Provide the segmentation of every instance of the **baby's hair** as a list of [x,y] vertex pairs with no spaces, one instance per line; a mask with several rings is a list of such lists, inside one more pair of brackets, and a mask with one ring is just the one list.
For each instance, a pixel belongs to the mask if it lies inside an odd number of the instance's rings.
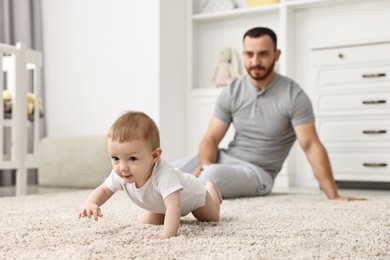
[[114,122],[109,131],[107,137],[111,139],[120,143],[124,143],[129,142],[133,140],[144,140],[149,142],[152,149],[159,148],[160,146],[160,140],[158,127],[155,123],[149,116],[142,112],[134,111],[128,111],[121,116]]

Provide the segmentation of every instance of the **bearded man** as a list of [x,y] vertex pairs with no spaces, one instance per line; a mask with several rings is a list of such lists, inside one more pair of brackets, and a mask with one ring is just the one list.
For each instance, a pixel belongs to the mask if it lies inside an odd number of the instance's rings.
[[[276,178],[292,146],[297,139],[311,165],[314,174],[327,198],[334,200],[361,200],[359,198],[340,196],[334,180],[329,159],[326,150],[320,141],[315,128],[315,119],[310,99],[297,83],[285,76],[280,75],[273,70],[282,52],[277,47],[277,36],[270,28],[258,27],[248,30],[243,36],[243,59],[248,74],[233,81],[222,91],[217,100],[214,113],[207,130],[201,141],[198,155],[173,162],[175,166],[183,171],[192,173],[205,183],[210,180],[217,186],[224,198],[231,198],[266,195],[271,192]],[[227,149],[220,149],[218,145],[225,135],[231,123],[236,131],[234,139],[230,143]]]

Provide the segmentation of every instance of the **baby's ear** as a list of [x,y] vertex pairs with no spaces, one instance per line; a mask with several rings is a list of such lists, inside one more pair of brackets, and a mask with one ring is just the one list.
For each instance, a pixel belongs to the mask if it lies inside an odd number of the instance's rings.
[[162,149],[160,148],[155,148],[157,149],[153,150],[152,154],[153,160],[154,163],[158,161],[160,158],[162,153]]

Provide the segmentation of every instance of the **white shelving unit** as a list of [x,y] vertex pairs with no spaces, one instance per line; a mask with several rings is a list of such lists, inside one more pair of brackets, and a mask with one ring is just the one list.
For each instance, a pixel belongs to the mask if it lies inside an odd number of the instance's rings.
[[[213,112],[214,103],[220,91],[213,86],[210,77],[212,72],[217,64],[219,50],[225,47],[233,47],[239,55],[242,49],[242,37],[245,31],[253,27],[260,26],[272,28],[278,34],[278,48],[282,50],[282,55],[275,69],[280,73],[295,79],[297,61],[302,57],[296,57],[296,36],[299,32],[296,28],[296,12],[308,9],[317,9],[341,6],[353,6],[357,4],[367,2],[362,0],[280,0],[279,3],[255,7],[241,7],[227,11],[208,13],[200,13],[201,0],[188,0],[188,48],[187,103],[188,125],[187,137],[188,143],[187,152],[192,154],[197,152],[200,139],[205,131],[210,118]],[[293,151],[278,176],[276,185],[283,186],[288,186],[293,182],[291,172],[296,172],[295,155]],[[235,131],[231,130],[222,143],[226,145],[232,137]],[[242,65],[242,72],[246,72]]]
[[259,26],[270,27],[278,34],[278,46],[283,52],[278,64],[277,70],[284,75],[292,75],[291,67],[291,63],[294,57],[289,52],[294,41],[294,11],[304,8],[308,8],[362,1],[362,0],[282,0],[278,3],[255,7],[240,7],[232,10],[208,13],[200,13],[200,7],[203,1],[199,0],[188,0],[188,51],[189,55],[188,60],[188,89],[192,90],[212,88],[212,83],[210,79],[210,75],[217,63],[217,57],[219,50],[227,46],[232,47],[240,54],[242,47],[242,37],[245,31],[252,27]]

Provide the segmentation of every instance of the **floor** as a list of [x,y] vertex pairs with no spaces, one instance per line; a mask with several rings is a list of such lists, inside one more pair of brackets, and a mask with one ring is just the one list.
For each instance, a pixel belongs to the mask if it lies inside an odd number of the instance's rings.
[[[390,196],[390,189],[377,189],[357,188],[340,188],[338,189],[339,195],[346,196],[362,197],[363,198],[369,196],[377,195],[378,196]],[[314,194],[319,193],[324,193],[319,189],[315,188],[301,187],[277,187],[272,191],[277,192],[302,193]]]
[[[29,185],[27,190],[28,194],[47,194],[54,193],[71,191],[76,190],[81,190],[79,189],[64,188],[46,187],[41,187],[37,185]],[[5,196],[14,196],[15,194],[15,187],[13,186],[0,186],[0,197]]]
[[[390,196],[390,189],[386,188],[377,189],[347,188],[339,188],[339,194],[341,195],[350,196],[363,197],[375,195],[382,196]],[[72,191],[76,189],[64,188],[59,188],[41,187],[37,185],[28,185],[28,194],[47,194],[61,192]],[[302,193],[310,193],[308,194],[322,193],[322,191],[316,188],[300,187],[275,187],[273,191],[276,192]],[[6,186],[4,187],[0,187],[0,196],[15,196],[15,186]]]

